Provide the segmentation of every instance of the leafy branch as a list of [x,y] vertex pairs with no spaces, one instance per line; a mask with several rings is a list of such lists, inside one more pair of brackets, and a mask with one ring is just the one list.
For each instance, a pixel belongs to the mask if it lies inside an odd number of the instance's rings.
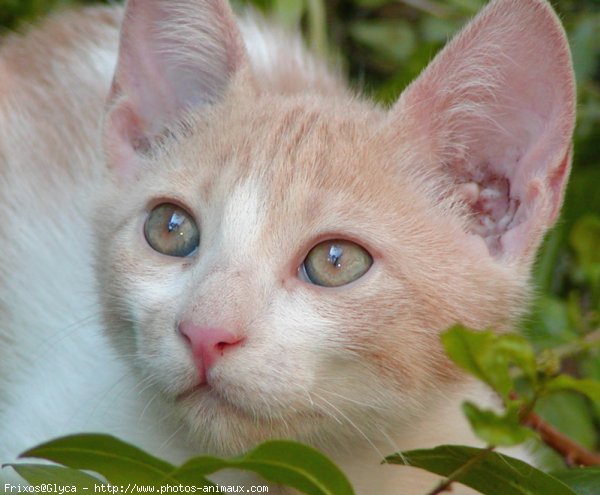
[[[409,461],[416,451],[387,458],[391,462],[403,462],[408,459],[410,464],[447,476],[426,495],[437,495],[451,490],[453,483],[460,482],[476,489],[481,489],[481,465],[493,455],[500,456],[494,450],[498,447],[516,446],[532,437],[532,430],[538,433],[541,440],[561,455],[568,466],[600,466],[600,455],[590,451],[553,427],[534,411],[537,402],[540,398],[565,390],[573,391],[583,394],[596,404],[600,404],[600,382],[592,380],[581,380],[565,374],[558,373],[560,359],[591,351],[600,344],[600,330],[592,332],[576,342],[537,357],[529,341],[518,335],[498,335],[491,331],[479,332],[471,331],[456,325],[442,335],[442,341],[450,358],[459,366],[491,387],[502,400],[503,411],[482,410],[477,405],[467,402],[463,404],[463,410],[474,431],[488,446],[483,449],[476,449],[452,470],[433,470],[431,465],[424,467]],[[483,493],[505,495],[506,486],[501,484],[500,491],[487,487]],[[558,488],[554,487],[551,493],[557,493]],[[559,480],[551,477],[555,481],[563,485]],[[492,470],[487,470],[487,477]],[[425,451],[419,451],[422,456]]]

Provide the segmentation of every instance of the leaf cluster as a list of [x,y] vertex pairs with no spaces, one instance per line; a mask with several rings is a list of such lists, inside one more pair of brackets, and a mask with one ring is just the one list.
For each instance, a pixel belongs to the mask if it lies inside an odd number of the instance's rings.
[[74,486],[79,489],[94,489],[101,485],[128,486],[132,484],[151,487],[183,486],[210,487],[216,485],[206,477],[223,469],[235,469],[252,472],[270,482],[284,484],[309,495],[350,495],[354,493],[346,477],[327,457],[310,447],[286,440],[265,442],[242,456],[231,458],[204,456],[191,459],[180,466],[175,466],[111,436],[99,434],[84,434],[60,438],[23,452],[22,457],[43,459],[57,463],[52,465],[35,463],[10,465],[32,486],[41,487],[53,482],[63,486]]

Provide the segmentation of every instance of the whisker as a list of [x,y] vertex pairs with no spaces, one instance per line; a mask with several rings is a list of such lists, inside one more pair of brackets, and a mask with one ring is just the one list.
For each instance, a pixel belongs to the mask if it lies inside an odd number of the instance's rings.
[[181,423],[167,439],[162,442],[158,450],[162,450],[168,447],[169,443],[178,435],[185,426],[185,423]]
[[343,412],[333,404],[326,399],[322,396],[313,391],[313,394],[318,398],[323,401],[340,414],[340,416],[344,418],[369,444],[382,459],[384,456],[379,449],[371,439],[365,434],[361,428],[357,425]]
[[347,397],[335,392],[322,388],[319,389],[331,395],[360,406],[371,409],[377,409],[383,411],[384,409],[378,406],[376,406],[372,403],[367,403],[363,402]]

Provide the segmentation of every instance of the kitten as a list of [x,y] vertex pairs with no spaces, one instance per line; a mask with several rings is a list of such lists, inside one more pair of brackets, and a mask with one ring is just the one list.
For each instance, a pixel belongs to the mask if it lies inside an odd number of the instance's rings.
[[130,0],[123,16],[119,7],[85,9],[52,18],[26,35],[6,38],[0,50],[0,317],[0,461],[9,461],[26,448],[56,436],[79,431],[107,431],[174,462],[203,452],[232,455],[270,438],[293,438],[322,448],[347,473],[359,494],[424,493],[436,478],[414,469],[379,465],[382,456],[400,450],[450,443],[476,443],[458,408],[464,398],[490,402],[489,396],[450,364],[440,346],[439,333],[457,321],[474,328],[508,329],[527,308],[530,268],[544,233],[557,218],[569,169],[575,93],[568,45],[559,21],[545,0],[494,0],[437,57],[389,110],[353,94],[334,71],[305,51],[297,34],[288,34],[248,15],[236,22],[225,0]]

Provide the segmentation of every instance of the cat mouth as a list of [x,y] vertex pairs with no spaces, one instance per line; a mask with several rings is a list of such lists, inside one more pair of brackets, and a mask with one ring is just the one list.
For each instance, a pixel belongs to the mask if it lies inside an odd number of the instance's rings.
[[174,402],[181,405],[186,408],[190,407],[193,409],[200,406],[205,412],[209,411],[216,412],[220,414],[232,414],[239,418],[255,417],[255,415],[237,403],[232,401],[224,394],[219,392],[218,388],[206,383],[199,383],[186,390],[176,396]]
[[[284,437],[301,440],[309,438],[305,431],[318,429],[321,422],[331,420],[330,416],[324,411],[308,407],[300,409],[292,406],[275,410],[273,406],[283,406],[278,401],[266,410],[262,409],[251,399],[244,400],[235,393],[229,393],[217,385],[205,383],[197,383],[177,395],[174,400],[175,404],[182,408],[184,415],[194,431],[220,424],[218,429],[224,435],[232,434],[238,442],[240,436],[248,435],[250,445],[273,438]],[[290,423],[303,425],[296,431],[289,428]],[[262,399],[260,405],[267,404],[266,399]],[[253,398],[261,394],[257,391]]]

